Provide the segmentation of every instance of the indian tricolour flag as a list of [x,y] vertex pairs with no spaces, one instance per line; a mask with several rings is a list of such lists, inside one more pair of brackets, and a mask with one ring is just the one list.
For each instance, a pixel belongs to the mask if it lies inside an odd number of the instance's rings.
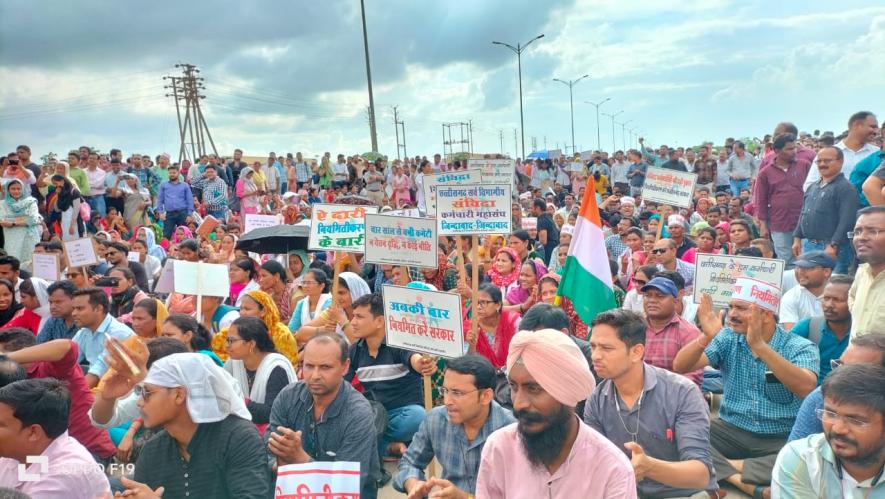
[[589,326],[598,313],[615,308],[616,304],[610,267],[595,194],[594,178],[591,176],[588,181],[565,264],[557,294],[569,298],[581,320]]

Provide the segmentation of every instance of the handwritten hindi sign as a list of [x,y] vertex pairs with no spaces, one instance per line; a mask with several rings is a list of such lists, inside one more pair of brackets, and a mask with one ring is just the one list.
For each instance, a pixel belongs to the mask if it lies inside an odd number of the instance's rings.
[[388,285],[384,285],[383,295],[387,344],[412,351],[450,358],[458,357],[464,354],[464,341],[461,317],[461,298],[458,294]]
[[523,217],[521,221],[521,228],[524,230],[537,230],[537,217]]
[[437,186],[437,219],[439,235],[502,234],[510,234],[511,230],[511,184],[495,185],[473,184],[456,186]]
[[434,268],[438,267],[438,258],[437,229],[435,220],[426,218],[409,218],[384,214],[369,214],[365,216],[366,224],[366,243],[365,258],[368,263]]
[[691,206],[693,198],[694,188],[697,176],[696,174],[654,167],[649,167],[642,190],[643,199],[678,207],[687,208]]
[[360,463],[340,461],[330,462],[317,461],[301,464],[286,465],[278,467],[274,499],[318,499],[322,498],[349,499],[360,499]]
[[274,227],[280,225],[281,221],[278,215],[247,214],[244,215],[245,220],[244,225],[244,234],[254,229],[269,227]]
[[511,185],[513,181],[513,177],[515,170],[515,161],[512,159],[468,159],[468,169],[479,169],[481,173],[481,183],[486,184],[506,184]]
[[223,264],[213,264],[198,262],[190,262],[179,260],[174,263],[173,281],[175,291],[182,294],[226,297],[230,295],[228,266]]
[[136,251],[129,251],[127,254],[127,260],[132,262],[136,262],[141,263],[139,262],[140,258],[140,253]]
[[58,255],[46,253],[34,253],[32,258],[33,268],[33,276],[41,278],[48,281],[55,281],[59,280],[60,270],[60,264]]
[[739,277],[749,277],[773,285],[782,290],[782,284],[784,265],[783,260],[738,256],[697,253],[696,258],[694,289],[694,302],[699,304],[702,293],[711,294],[714,306],[721,307],[728,306],[733,292],[734,284]]
[[408,208],[406,209],[391,210],[383,213],[384,215],[405,217],[420,218],[421,216],[420,210],[417,208]]
[[83,238],[63,242],[65,254],[69,268],[93,265],[98,263],[98,259],[93,242],[93,238]]
[[378,214],[378,206],[364,206],[329,204],[314,204],[311,214],[311,224],[309,238],[308,249],[314,251],[337,251],[362,253],[365,249],[365,214]]
[[431,175],[425,175],[423,186],[426,202],[428,216],[435,216],[437,211],[436,196],[436,190],[439,185],[452,185],[477,184],[482,182],[482,177],[479,169],[469,170],[463,171],[456,171]]

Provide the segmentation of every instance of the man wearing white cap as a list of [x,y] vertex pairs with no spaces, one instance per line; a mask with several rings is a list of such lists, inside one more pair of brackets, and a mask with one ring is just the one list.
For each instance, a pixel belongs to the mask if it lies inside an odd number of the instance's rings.
[[771,479],[771,459],[765,456],[777,453],[785,444],[803,398],[816,387],[819,368],[819,353],[816,346],[804,338],[788,333],[776,323],[781,290],[762,281],[741,277],[735,281],[726,328],[721,326],[723,311],[718,316],[713,312],[711,296],[703,295],[698,315],[703,335],[681,349],[674,360],[674,371],[683,373],[710,366],[721,371],[724,384],[724,392],[718,418],[711,421],[711,442],[714,464],[718,481],[726,480],[746,493],[759,496]]
[[685,237],[686,221],[682,215],[678,214],[672,214],[667,218],[668,236],[671,239],[677,244],[676,253],[676,257],[681,259],[686,252],[690,249],[697,246],[690,238]]
[[575,405],[590,396],[595,386],[595,381],[580,350],[568,336],[551,328],[538,331],[522,331],[513,336],[507,360],[507,371],[512,395],[514,414],[518,422],[497,430],[486,440],[478,473],[476,496],[483,499],[561,497],[614,498],[636,498],[637,494],[634,472],[624,453],[602,435],[582,422],[575,414]]
[[559,271],[562,266],[560,263],[560,254],[567,254],[574,233],[575,227],[569,224],[564,224],[560,230],[559,239],[559,245],[553,249],[550,261],[548,267],[548,271],[555,273]]

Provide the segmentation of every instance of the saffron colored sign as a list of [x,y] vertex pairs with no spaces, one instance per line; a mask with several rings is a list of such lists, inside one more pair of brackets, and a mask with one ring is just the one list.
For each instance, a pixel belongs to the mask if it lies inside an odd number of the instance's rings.
[[694,303],[700,303],[701,295],[705,293],[711,295],[714,306],[719,307],[724,307],[728,306],[734,291],[734,284],[739,277],[747,277],[761,281],[783,290],[782,284],[784,265],[784,260],[751,257],[697,253],[694,284]]
[[472,184],[455,186],[437,186],[437,219],[439,235],[502,234],[510,234],[511,230],[511,184],[494,185]]
[[365,258],[368,263],[434,268],[438,268],[438,247],[436,233],[437,229],[435,220],[426,218],[411,218],[381,214],[367,214],[366,219],[366,243]]
[[379,211],[377,206],[364,206],[325,204],[314,204],[311,214],[311,223],[308,247],[311,251],[338,251],[362,253],[365,249],[365,214],[375,214]]
[[278,467],[274,498],[277,499],[360,499],[360,462],[328,462],[318,461],[301,464],[286,465]]
[[461,298],[459,294],[388,285],[383,285],[383,295],[387,345],[440,357],[453,358],[464,354],[464,341],[461,316]]
[[697,176],[696,174],[654,167],[648,167],[645,182],[642,188],[642,195],[643,199],[678,207],[687,208],[691,206],[693,198],[694,188]]
[[432,217],[436,215],[437,211],[436,196],[436,190],[439,185],[452,185],[477,184],[482,182],[480,170],[474,169],[475,170],[455,171],[432,175],[425,175],[423,186],[426,201],[427,215]]

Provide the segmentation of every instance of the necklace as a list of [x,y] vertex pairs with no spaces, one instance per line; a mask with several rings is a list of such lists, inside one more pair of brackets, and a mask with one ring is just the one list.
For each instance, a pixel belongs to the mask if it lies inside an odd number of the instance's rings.
[[618,401],[619,395],[616,387],[613,385],[615,392],[615,400],[618,418],[620,421],[624,429],[630,436],[633,443],[638,443],[638,435],[640,428],[640,419],[642,400],[645,392],[641,393],[637,403],[636,430],[631,432],[628,428],[621,414],[621,409]]

